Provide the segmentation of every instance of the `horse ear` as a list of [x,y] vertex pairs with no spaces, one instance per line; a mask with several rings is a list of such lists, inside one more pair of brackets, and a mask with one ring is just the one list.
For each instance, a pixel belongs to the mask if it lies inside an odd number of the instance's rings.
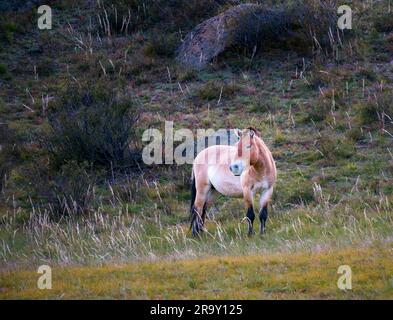
[[237,128],[235,129],[234,130],[235,134],[239,139],[241,136],[241,130]]
[[249,132],[249,134],[251,138],[255,135],[255,131],[252,129],[250,129]]

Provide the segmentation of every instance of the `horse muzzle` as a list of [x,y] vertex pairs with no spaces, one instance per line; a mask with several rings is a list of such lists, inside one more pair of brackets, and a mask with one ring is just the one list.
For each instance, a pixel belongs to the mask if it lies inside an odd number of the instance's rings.
[[236,176],[240,176],[243,170],[243,166],[239,163],[234,163],[232,164],[231,164],[229,168],[232,173]]

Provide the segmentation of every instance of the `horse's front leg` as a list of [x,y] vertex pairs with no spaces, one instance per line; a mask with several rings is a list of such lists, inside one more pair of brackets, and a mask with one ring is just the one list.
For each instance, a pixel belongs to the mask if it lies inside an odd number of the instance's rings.
[[268,216],[267,205],[262,208],[261,209],[259,214],[260,222],[260,233],[261,235],[265,233],[266,223],[267,218]]
[[245,202],[246,210],[246,215],[248,223],[248,234],[250,237],[253,233],[253,224],[255,217],[253,205],[253,192],[252,194],[251,188],[244,188],[243,191],[243,197]]

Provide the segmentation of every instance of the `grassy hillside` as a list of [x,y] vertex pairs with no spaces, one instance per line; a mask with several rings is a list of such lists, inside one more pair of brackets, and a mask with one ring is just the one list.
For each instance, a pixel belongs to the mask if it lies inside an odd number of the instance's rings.
[[[175,50],[187,32],[197,24],[233,5],[232,1],[174,1],[172,6],[161,1],[113,1],[114,5],[103,2],[63,0],[50,2],[53,12],[53,30],[38,30],[36,10],[7,11],[0,18],[0,297],[5,298],[217,298],[391,298],[393,293],[392,237],[393,229],[393,21],[388,1],[347,1],[354,13],[353,30],[342,33],[326,30],[311,42],[303,32],[300,37],[259,39],[257,52],[237,46],[229,49],[201,71],[187,70],[175,61]],[[164,121],[173,121],[175,128],[208,129],[257,127],[276,160],[278,175],[265,236],[247,237],[242,200],[217,196],[214,206],[208,212],[207,230],[200,239],[192,237],[189,229],[190,181],[191,167],[187,165],[146,165],[141,161],[142,133],[147,128],[164,129]],[[51,292],[36,290],[37,269],[42,263],[53,266],[54,281],[59,281]],[[337,268],[344,263],[352,266],[354,289],[345,293],[337,289]],[[296,7],[296,1],[262,1],[270,8],[286,9]],[[136,18],[126,26],[120,23],[130,15]],[[308,1],[309,5],[318,6],[322,1]]]

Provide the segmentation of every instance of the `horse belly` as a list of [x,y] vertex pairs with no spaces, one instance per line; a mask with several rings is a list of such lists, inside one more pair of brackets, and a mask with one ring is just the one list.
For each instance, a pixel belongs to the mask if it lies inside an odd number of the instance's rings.
[[217,167],[209,167],[208,172],[209,179],[214,188],[220,193],[227,196],[236,197],[242,197],[243,193],[242,189],[241,184],[240,176],[234,176],[230,171],[230,170],[223,166],[219,166]]

